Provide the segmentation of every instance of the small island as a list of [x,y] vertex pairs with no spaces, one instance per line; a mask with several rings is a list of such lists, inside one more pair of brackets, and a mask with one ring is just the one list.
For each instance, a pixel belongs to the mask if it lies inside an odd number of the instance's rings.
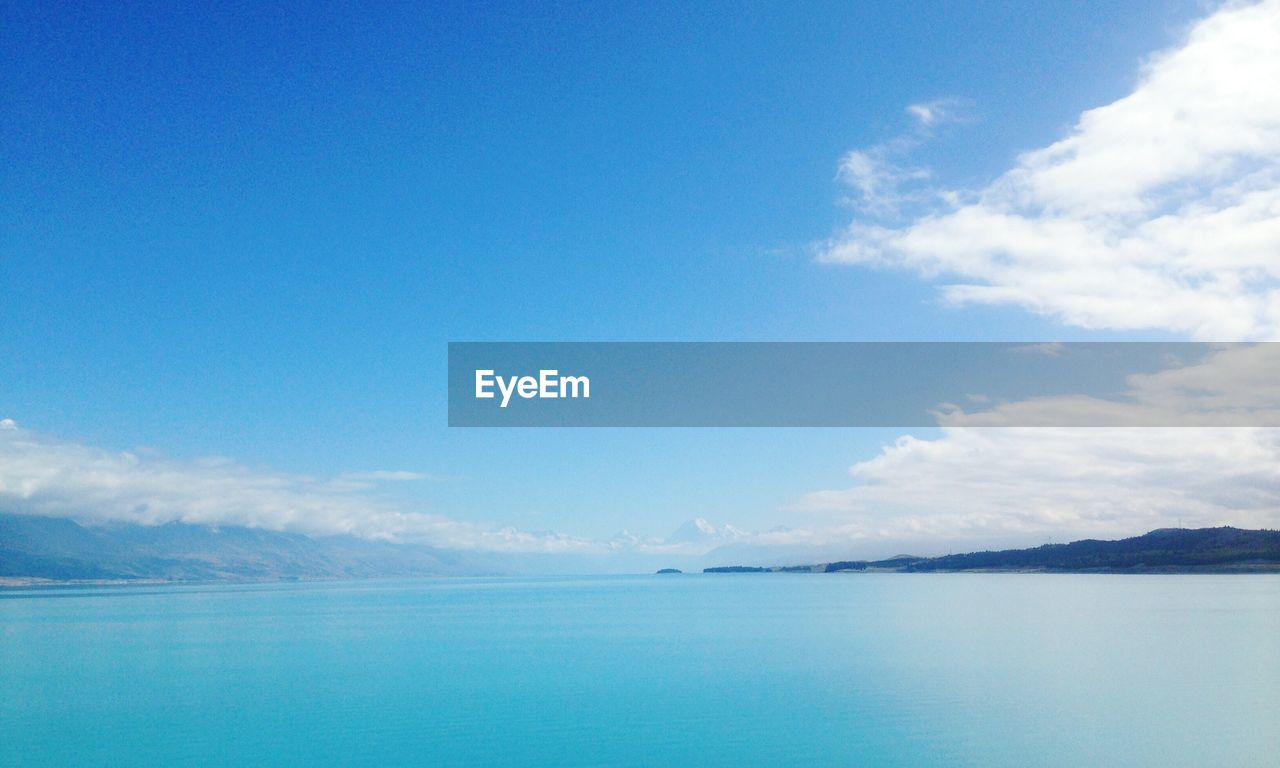
[[682,570],[674,568],[662,568],[656,572],[657,575],[672,574],[681,574],[684,572]]

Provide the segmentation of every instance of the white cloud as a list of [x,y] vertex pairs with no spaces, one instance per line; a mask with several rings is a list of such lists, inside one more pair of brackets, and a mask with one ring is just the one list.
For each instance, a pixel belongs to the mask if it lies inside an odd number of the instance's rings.
[[[956,409],[941,415],[942,437],[926,440],[905,434],[875,457],[852,466],[855,487],[810,493],[796,505],[800,511],[827,513],[829,535],[876,540],[970,539],[980,545],[995,540],[1080,536],[1121,537],[1171,525],[1280,528],[1280,432],[1278,367],[1280,344],[1211,345],[1211,353],[1191,361],[1173,361],[1162,371],[1128,376],[1127,391],[1107,400],[1083,395],[1051,396],[989,405],[973,413]],[[1067,354],[1067,348],[1023,347],[1034,354]],[[1066,428],[1063,424],[1123,425]]]
[[1255,528],[1280,526],[1280,430],[1265,428],[995,428],[983,429],[946,427],[942,438],[926,440],[904,435],[873,459],[858,463],[850,470],[859,484],[852,488],[814,492],[797,503],[799,510],[832,514],[830,531],[852,537],[872,539],[968,539],[978,541],[1015,537],[1124,536],[1181,524],[1188,527],[1230,525]]
[[432,479],[428,474],[401,470],[375,470],[373,471],[343,473],[325,483],[325,489],[337,492],[347,492],[367,490],[387,482],[408,482]]
[[535,533],[507,527],[489,526],[404,510],[382,498],[362,492],[379,482],[416,480],[426,476],[406,471],[374,471],[321,479],[252,468],[221,457],[183,461],[92,447],[21,429],[10,419],[0,422],[0,511],[73,518],[84,522],[121,521],[150,525],[177,521],[194,524],[244,526],[317,535],[350,534],[366,538],[427,544],[446,548],[523,552],[580,552],[600,549],[592,542],[556,533]]
[[317,535],[349,534],[363,538],[430,545],[441,548],[516,553],[570,554],[621,557],[698,556],[738,540],[769,543],[791,539],[740,530],[730,525],[713,526],[700,517],[687,523],[668,536],[643,538],[624,532],[604,542],[551,531],[526,531],[510,526],[470,523],[432,514],[407,511],[391,501],[367,492],[379,483],[427,480],[433,476],[404,470],[353,472],[327,478],[293,475],[245,465],[220,456],[181,462],[158,455],[101,449],[22,429],[8,419],[0,421],[0,511],[68,518],[91,524],[113,521],[150,525],[178,522],[203,525],[242,526]]
[[[875,220],[895,200],[877,189],[894,180],[893,170],[847,170],[861,153],[852,151],[842,162],[842,175],[862,196],[887,203],[862,209],[869,214],[827,245],[820,258],[824,261],[897,267],[947,281],[942,294],[953,303],[1013,304],[1085,328],[1170,330],[1209,340],[1280,338],[1280,86],[1280,0],[1246,6],[1229,5],[1194,26],[1181,46],[1151,58],[1132,94],[1083,114],[1067,138],[1021,156],[1015,165],[987,187],[976,191],[938,190],[915,199],[934,201],[934,206],[903,226]],[[935,114],[927,106],[910,109],[923,124]]]
[[402,470],[375,470],[373,471],[344,473],[341,478],[359,482],[369,482],[374,483],[388,481],[413,481],[429,479],[427,474]]
[[894,145],[886,144],[863,150],[850,151],[841,159],[838,177],[855,192],[856,197],[849,201],[860,209],[876,213],[887,213],[900,207],[908,200],[913,199],[919,191],[908,190],[910,184],[928,179],[930,175],[927,170],[900,165],[896,156],[902,153]]
[[935,111],[927,104],[914,104],[907,107],[907,112],[917,119],[921,123],[925,125],[932,124],[936,118]]
[[908,105],[906,112],[910,115],[923,127],[928,127],[947,122],[953,122],[962,120],[968,106],[965,101],[955,98],[946,98]]
[[869,147],[848,152],[840,161],[838,178],[853,190],[854,196],[846,201],[860,211],[877,216],[892,216],[907,204],[924,202],[939,193],[924,184],[933,176],[928,169],[909,165],[905,156],[931,137],[933,128],[939,125],[960,120],[966,103],[957,99],[939,99],[929,102],[910,105],[905,111],[915,120],[910,129],[892,139]]

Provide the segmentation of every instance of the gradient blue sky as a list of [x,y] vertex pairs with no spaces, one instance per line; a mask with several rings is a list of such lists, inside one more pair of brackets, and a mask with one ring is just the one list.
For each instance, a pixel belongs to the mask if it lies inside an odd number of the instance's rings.
[[1014,308],[948,307],[928,283],[906,272],[816,263],[816,248],[851,220],[837,171],[843,153],[909,132],[908,104],[958,99],[965,119],[938,128],[915,156],[952,187],[981,186],[1005,171],[1019,154],[1060,139],[1084,111],[1130,92],[1144,56],[1174,44],[1205,8],[1200,2],[1067,2],[727,4],[315,4],[288,8],[241,4],[54,4],[5,1],[0,26],[0,116],[3,128],[0,225],[0,415],[40,433],[106,449],[148,449],[179,460],[219,454],[251,466],[322,476],[364,470],[411,470],[433,478],[382,490],[405,506],[457,518],[602,537],[624,527],[656,536],[697,515],[746,527],[790,522],[787,506],[806,491],[848,483],[847,469],[897,434],[882,430],[450,430],[445,427],[445,352],[449,340],[1020,340],[1167,337],[1157,332],[1088,332]]

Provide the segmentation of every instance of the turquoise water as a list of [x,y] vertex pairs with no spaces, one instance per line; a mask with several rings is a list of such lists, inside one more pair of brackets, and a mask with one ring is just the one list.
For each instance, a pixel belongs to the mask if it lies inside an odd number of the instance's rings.
[[393,766],[1274,766],[1280,764],[1280,576],[794,575],[789,574],[558,579],[449,579],[394,582],[0,590],[0,766]]

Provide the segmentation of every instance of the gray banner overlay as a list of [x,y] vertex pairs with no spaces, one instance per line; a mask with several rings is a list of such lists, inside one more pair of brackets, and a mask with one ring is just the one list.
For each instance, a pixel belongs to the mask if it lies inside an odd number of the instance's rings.
[[1221,344],[1180,342],[1098,343],[750,343],[583,342],[528,343],[450,342],[448,424],[454,427],[858,427],[983,426],[1093,427],[1113,426],[1280,426],[1280,342]]

